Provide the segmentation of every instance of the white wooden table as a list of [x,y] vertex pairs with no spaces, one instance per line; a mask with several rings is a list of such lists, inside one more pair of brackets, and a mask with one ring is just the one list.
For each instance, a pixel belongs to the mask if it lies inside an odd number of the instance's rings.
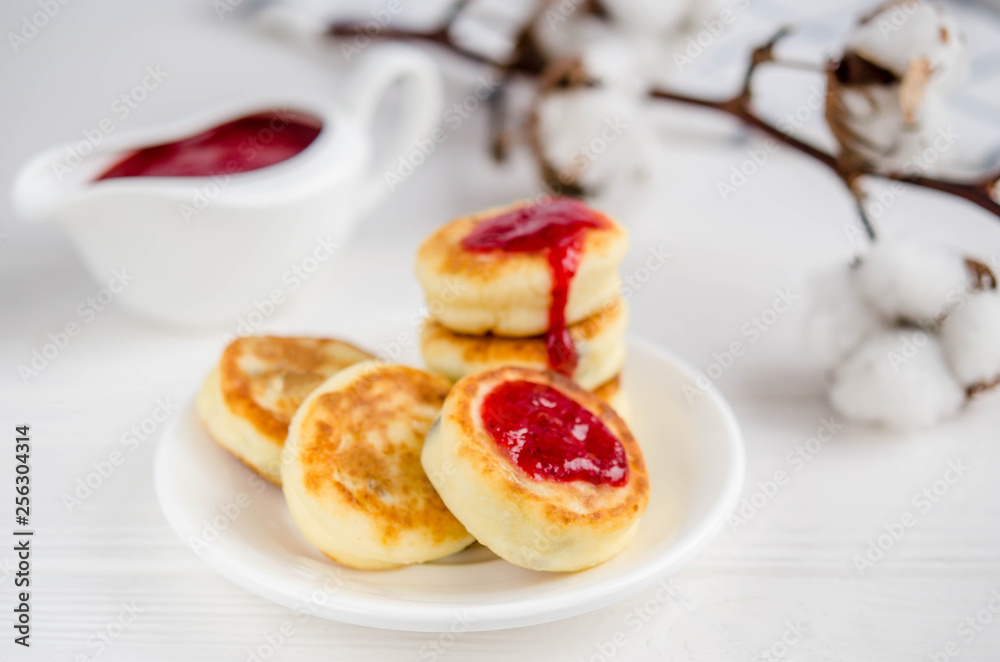
[[[16,370],[98,290],[59,229],[16,224],[5,200],[0,211],[0,437],[8,450],[0,455],[0,521],[13,522],[13,427],[28,422],[33,432],[33,647],[27,651],[12,644],[13,550],[1,544],[2,660],[246,660],[261,644],[278,642],[274,660],[546,659],[595,660],[996,660],[1000,656],[1000,399],[986,396],[958,419],[927,432],[900,437],[841,423],[823,401],[823,375],[802,355],[799,328],[806,302],[805,277],[812,269],[848,259],[855,249],[842,228],[854,222],[848,198],[829,172],[787,150],[779,150],[739,193],[722,202],[714,186],[751,146],[729,122],[684,110],[662,110],[663,140],[650,215],[631,224],[633,249],[623,270],[635,269],[651,247],[664,246],[672,257],[632,298],[632,329],[704,369],[734,340],[748,340],[742,326],[770,306],[780,288],[800,297],[717,382],[742,420],[748,456],[745,522],[728,528],[674,580],[674,597],[657,602],[654,589],[617,606],[557,623],[509,631],[448,636],[388,632],[307,619],[237,588],[210,571],[169,529],[155,501],[151,465],[161,424],[151,418],[158,406],[184,403],[221,349],[223,331],[179,332],[154,326],[110,305],[35,378],[25,385]],[[161,64],[171,75],[120,126],[140,126],[225,96],[255,77],[260,84],[335,85],[321,64],[298,63],[295,52],[248,51],[235,18],[219,23],[208,4],[109,1],[68,4],[15,54],[0,48],[0,124],[4,129],[0,181],[5,189],[16,166],[34,150],[77,135],[109,115],[112,101],[135,83],[145,65]],[[411,273],[414,249],[424,235],[451,216],[532,192],[530,168],[523,155],[498,172],[482,154],[483,115],[466,121],[357,233],[352,243],[308,282],[303,295],[266,324],[267,330],[337,333],[376,349],[406,327],[421,298]],[[905,230],[988,258],[1000,256],[1000,222],[970,205],[909,189],[879,223],[888,234]],[[740,62],[724,63],[779,21],[810,13],[822,19],[808,34],[822,40],[841,28],[849,10],[805,9],[773,0],[753,5],[713,64],[723,73],[701,84],[725,86]],[[984,122],[1000,117],[998,19],[964,4],[978,77],[962,99]],[[117,449],[125,458],[81,503],[68,507],[64,498]],[[777,107],[794,108],[808,96],[813,79],[791,77],[770,85]],[[33,0],[15,0],[0,9],[4,33],[38,8]],[[881,537],[908,512],[916,522],[898,539]],[[887,551],[868,568],[857,561],[879,542]],[[824,424],[837,430],[827,443],[810,442]],[[177,43],[175,20],[190,23],[191,37]],[[123,443],[134,427],[144,439]]]

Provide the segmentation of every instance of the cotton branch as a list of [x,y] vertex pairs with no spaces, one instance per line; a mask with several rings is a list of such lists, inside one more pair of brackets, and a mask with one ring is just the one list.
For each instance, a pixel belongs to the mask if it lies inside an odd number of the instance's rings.
[[[742,123],[823,164],[838,176],[857,200],[862,222],[870,237],[874,238],[874,231],[863,211],[863,193],[858,184],[861,177],[876,177],[937,191],[966,200],[1000,218],[1000,204],[993,197],[993,190],[1000,178],[1000,172],[992,173],[975,181],[958,181],[897,172],[884,172],[853,164],[785,132],[756,113],[752,107],[751,85],[757,67],[769,63],[782,64],[796,68],[816,70],[814,66],[797,62],[786,63],[776,59],[773,52],[775,44],[788,33],[788,28],[782,28],[767,42],[753,51],[741,89],[733,97],[716,99],[691,95],[665,87],[657,87],[648,91],[649,98],[709,109],[730,115]],[[416,31],[389,28],[371,29],[362,24],[348,23],[330,25],[326,34],[335,37],[355,37],[425,43],[473,62],[494,67],[500,70],[503,82],[500,89],[495,91],[490,106],[496,113],[503,113],[504,88],[514,74],[533,79],[539,79],[552,63],[547,62],[532,38],[532,27],[541,17],[549,3],[544,1],[515,37],[515,44],[507,61],[498,61],[457,44],[451,36],[452,28],[467,2],[460,0],[453,7],[440,27],[429,31]],[[492,152],[500,158],[505,152],[507,142],[501,116],[493,118],[491,132]]]

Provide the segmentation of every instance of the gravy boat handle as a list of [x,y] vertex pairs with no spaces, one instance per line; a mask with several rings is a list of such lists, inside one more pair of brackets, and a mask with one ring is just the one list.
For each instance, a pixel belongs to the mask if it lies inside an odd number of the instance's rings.
[[372,210],[404,178],[394,171],[396,163],[410,152],[418,149],[418,141],[434,141],[432,135],[439,122],[443,105],[443,86],[439,69],[428,55],[413,47],[396,44],[387,44],[374,49],[359,62],[359,68],[352,73],[349,85],[349,101],[361,128],[372,139],[375,133],[374,118],[387,92],[397,82],[404,84],[397,120],[391,137],[369,165],[358,194],[359,209],[362,213]]

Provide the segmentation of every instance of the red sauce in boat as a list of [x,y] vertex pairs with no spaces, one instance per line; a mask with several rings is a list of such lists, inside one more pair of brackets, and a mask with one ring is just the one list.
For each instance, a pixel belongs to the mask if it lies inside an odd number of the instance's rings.
[[95,181],[126,177],[196,177],[238,173],[260,169],[286,160],[305,150],[317,137],[322,129],[322,123],[319,118],[299,112],[279,111],[268,111],[239,118],[214,127],[196,135],[173,142],[146,147],[130,153],[98,177]]
[[578,359],[566,322],[565,313],[571,281],[579,265],[585,232],[591,228],[605,228],[610,226],[605,218],[579,201],[571,198],[551,198],[537,204],[526,206],[482,221],[460,242],[464,249],[475,251],[503,250],[510,252],[532,252],[547,251],[553,281],[547,338],[548,362],[550,368],[568,376],[574,372]]
[[487,395],[482,406],[482,417],[486,429],[510,461],[534,479],[563,482],[583,480],[596,485],[622,486],[628,482],[628,466],[626,453],[621,443],[595,415],[561,392],[547,385],[526,381],[503,382]]

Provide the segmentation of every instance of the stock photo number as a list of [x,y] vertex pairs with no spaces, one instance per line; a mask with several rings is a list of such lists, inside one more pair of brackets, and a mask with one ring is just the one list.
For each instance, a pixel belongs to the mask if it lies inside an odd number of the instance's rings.
[[15,427],[15,511],[14,515],[15,527],[13,531],[14,549],[18,557],[18,564],[14,582],[16,595],[14,611],[16,615],[13,626],[16,633],[14,643],[29,647],[30,629],[30,594],[27,590],[30,586],[30,544],[33,531],[28,529],[30,522],[30,427],[26,425]]

